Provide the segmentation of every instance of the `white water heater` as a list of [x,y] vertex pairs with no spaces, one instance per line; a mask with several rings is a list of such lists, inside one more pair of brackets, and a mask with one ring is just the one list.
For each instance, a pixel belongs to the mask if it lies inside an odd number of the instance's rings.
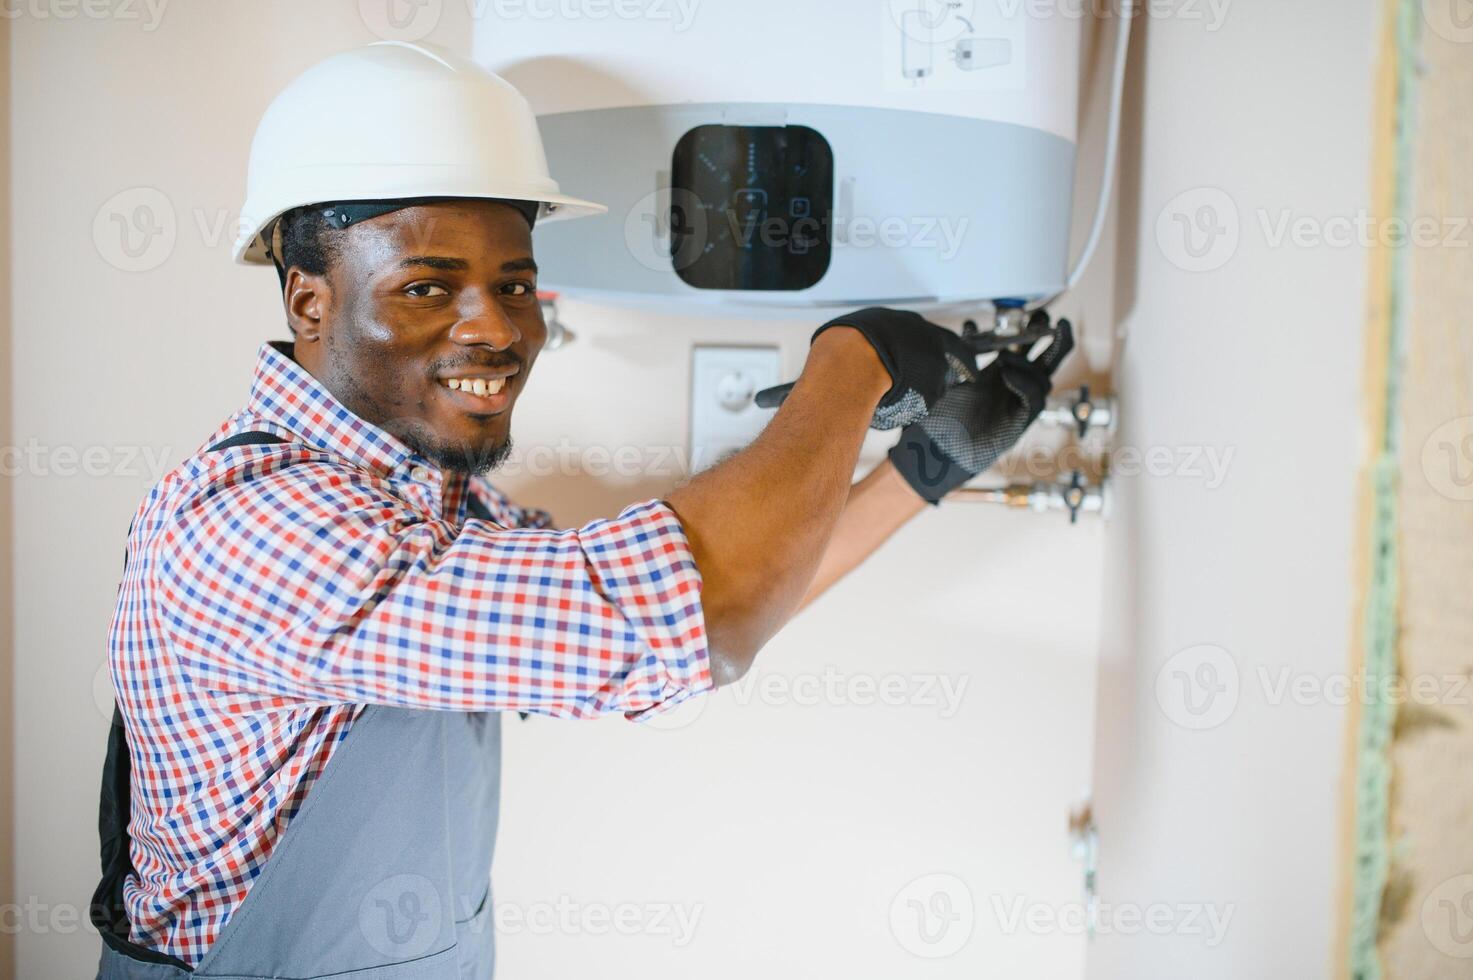
[[535,243],[545,288],[606,301],[788,307],[883,305],[923,306],[984,300],[1031,300],[1059,293],[1066,281],[1076,141],[1080,21],[1071,8],[968,0],[577,0],[488,1],[476,25],[474,56],[522,90],[536,110],[552,173],[566,191],[608,205],[609,214],[538,228]]

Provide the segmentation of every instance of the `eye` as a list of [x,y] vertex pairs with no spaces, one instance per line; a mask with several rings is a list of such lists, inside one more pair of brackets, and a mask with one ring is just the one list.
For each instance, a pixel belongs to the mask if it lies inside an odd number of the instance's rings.
[[448,291],[438,284],[426,282],[416,282],[404,288],[405,294],[418,298],[424,298],[448,295]]
[[535,287],[529,283],[521,281],[506,284],[502,290],[503,295],[521,298],[528,296],[535,295]]

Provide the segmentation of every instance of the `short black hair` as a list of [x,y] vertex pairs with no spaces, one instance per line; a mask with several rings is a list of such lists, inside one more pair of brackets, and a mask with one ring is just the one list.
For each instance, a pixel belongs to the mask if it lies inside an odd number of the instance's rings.
[[311,275],[325,275],[338,258],[340,245],[337,240],[340,230],[325,216],[321,204],[290,209],[281,216],[281,253],[278,257],[284,271],[296,266]]
[[[283,287],[287,270],[295,266],[312,275],[326,275],[339,256],[340,246],[337,234],[352,224],[395,211],[424,204],[466,201],[457,197],[422,197],[338,202],[320,202],[288,210],[280,218],[281,255],[275,257]],[[512,199],[475,198],[469,200],[487,200],[510,206],[523,216],[530,228],[535,226],[541,207],[538,202]]]

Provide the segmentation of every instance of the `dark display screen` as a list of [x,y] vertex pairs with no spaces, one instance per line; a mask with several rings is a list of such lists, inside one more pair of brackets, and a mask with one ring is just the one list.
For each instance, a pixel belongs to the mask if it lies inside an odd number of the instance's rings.
[[676,273],[689,285],[705,289],[744,290],[801,290],[819,283],[829,267],[832,246],[833,160],[830,145],[820,133],[805,126],[747,126],[703,125],[690,130],[677,142],[672,164],[671,227],[672,257]]

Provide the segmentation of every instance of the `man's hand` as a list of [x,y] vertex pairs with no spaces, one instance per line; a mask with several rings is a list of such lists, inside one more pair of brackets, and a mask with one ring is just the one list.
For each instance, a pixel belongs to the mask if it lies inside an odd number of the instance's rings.
[[[827,330],[843,327],[858,330],[874,349],[891,380],[891,385],[873,414],[869,427],[883,430],[909,425],[925,415],[938,401],[947,387],[975,376],[975,356],[958,335],[925,319],[913,312],[876,307],[864,309],[838,317],[822,325],[813,335],[814,342]],[[757,393],[757,405],[772,408],[785,398],[792,385],[784,385]]]
[[1060,320],[1054,342],[1031,362],[1024,354],[1004,350],[974,380],[948,388],[926,417],[906,427],[889,457],[896,470],[923,499],[934,505],[946,494],[990,467],[1005,452],[1013,446],[1042,410],[1052,385],[1051,376],[1074,345],[1069,321]]

